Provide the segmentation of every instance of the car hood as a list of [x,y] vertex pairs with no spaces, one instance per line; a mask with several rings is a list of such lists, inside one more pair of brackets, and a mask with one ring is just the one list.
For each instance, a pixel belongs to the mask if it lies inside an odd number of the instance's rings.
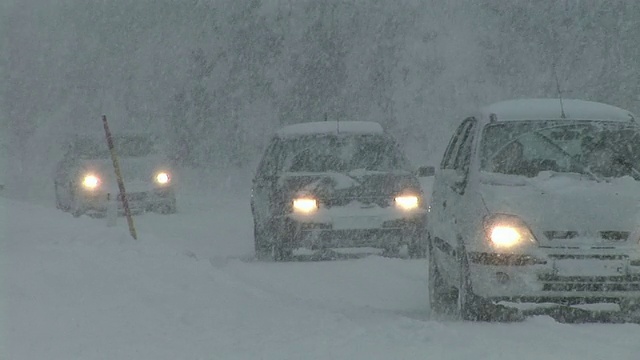
[[627,178],[612,179],[608,182],[596,182],[578,174],[559,174],[546,172],[534,178],[529,178],[495,174],[483,174],[480,183],[480,193],[490,214],[500,213],[517,215],[536,231],[543,232],[549,240],[561,238],[588,238],[600,240],[611,237],[628,236],[637,231],[640,218],[640,182]]
[[357,200],[363,202],[375,202],[379,199],[388,199],[400,193],[406,193],[421,194],[420,185],[416,177],[408,171],[388,172],[364,171],[352,171],[345,173],[330,172],[320,173],[286,173],[281,179],[283,187],[289,196],[312,195],[330,204],[337,205],[345,204],[351,201]]

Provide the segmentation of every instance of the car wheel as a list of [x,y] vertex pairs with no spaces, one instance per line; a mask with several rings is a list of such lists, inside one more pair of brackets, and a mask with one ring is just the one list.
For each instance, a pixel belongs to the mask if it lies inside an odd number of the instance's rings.
[[71,203],[68,208],[71,213],[73,217],[77,218],[84,214],[86,212],[85,211],[79,199],[75,196],[75,191],[71,196]]
[[396,258],[400,257],[400,250],[401,246],[398,244],[392,244],[386,246],[382,248],[382,252],[381,256],[386,257],[392,258]]
[[456,302],[455,292],[445,283],[442,277],[435,258],[435,250],[431,241],[428,238],[427,243],[428,271],[428,291],[430,307],[432,314],[450,314],[455,306]]
[[280,244],[273,244],[272,249],[272,256],[273,260],[278,262],[285,261],[289,261],[292,259],[293,255],[293,249],[285,247]]
[[55,188],[55,194],[56,208],[57,208],[65,212],[69,212],[71,209],[70,205],[64,201],[64,196],[61,197],[60,191],[61,189],[58,184],[54,184]]
[[292,241],[295,234],[294,229],[289,222],[285,222],[279,223],[271,221],[264,225],[260,224],[254,220],[254,249],[256,258],[260,260],[285,261],[290,260],[293,255],[293,250],[291,246]]
[[459,282],[457,288],[457,294],[456,311],[460,319],[465,320],[477,321],[483,317],[478,305],[478,300],[473,293],[470,277],[470,270],[466,251],[463,247],[459,247],[457,251],[459,270]]
[[516,309],[494,304],[475,294],[474,293],[470,273],[470,269],[467,254],[464,247],[460,246],[456,251],[459,267],[459,282],[457,292],[456,314],[461,320],[472,321],[497,321],[506,322],[523,320],[524,316]]
[[60,210],[64,210],[64,208],[61,202],[59,193],[58,184],[54,182],[54,188],[55,200],[56,208]]
[[261,226],[254,219],[254,245],[255,255],[256,259],[261,260],[272,258],[272,252],[270,243],[268,241],[268,237],[269,233]]
[[157,208],[158,213],[163,214],[173,214],[177,213],[177,209],[176,200],[174,199],[169,202],[161,204]]
[[293,221],[286,219],[278,223],[274,232],[273,242],[271,243],[272,257],[274,261],[287,261],[292,259],[293,255],[293,249],[297,236],[296,226]]
[[410,258],[418,259],[419,258],[426,258],[427,252],[427,246],[425,246],[425,241],[423,237],[422,233],[418,232],[416,234],[412,235],[411,239],[408,245],[408,254]]
[[624,317],[629,318],[629,321],[633,322],[640,321],[640,298],[637,299],[621,301],[619,305],[620,307],[620,311]]
[[74,207],[71,212],[71,213],[74,218],[78,218],[84,214],[84,211],[80,208],[76,208]]

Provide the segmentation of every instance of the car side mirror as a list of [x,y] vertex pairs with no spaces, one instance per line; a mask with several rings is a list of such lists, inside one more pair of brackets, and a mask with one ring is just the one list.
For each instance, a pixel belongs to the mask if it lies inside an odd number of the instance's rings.
[[431,166],[421,166],[423,167],[419,167],[417,171],[417,176],[420,177],[427,177],[434,176],[435,174],[435,167]]

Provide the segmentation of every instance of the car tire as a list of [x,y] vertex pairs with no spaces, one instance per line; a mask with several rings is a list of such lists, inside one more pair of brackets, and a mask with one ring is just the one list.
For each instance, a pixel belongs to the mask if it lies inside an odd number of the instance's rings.
[[268,232],[264,228],[264,227],[259,225],[255,219],[254,222],[254,247],[255,255],[256,259],[261,260],[272,259],[272,253],[271,246],[268,241]]
[[81,216],[85,213],[85,210],[79,200],[78,200],[74,191],[71,195],[71,204],[69,204],[68,210],[74,218],[77,218]]
[[408,245],[408,252],[409,258],[416,259],[426,258],[427,254],[427,247],[425,244],[426,242],[421,232],[418,232],[412,236],[410,241]]
[[56,209],[63,210],[65,210],[61,202],[59,193],[58,184],[54,182],[54,191],[55,199]]
[[477,321],[485,317],[478,305],[479,300],[473,292],[470,276],[470,270],[468,262],[468,258],[464,247],[460,246],[456,251],[459,269],[459,282],[456,288],[457,292],[456,313],[461,320],[473,321]]
[[504,322],[520,321],[524,319],[523,314],[516,309],[510,308],[500,305],[496,305],[479,296],[474,293],[470,274],[470,270],[467,253],[464,246],[459,246],[456,251],[456,255],[458,259],[459,271],[460,275],[457,290],[456,314],[459,319],[466,321],[480,321],[491,322],[495,321]]
[[177,213],[177,209],[176,200],[172,199],[170,202],[164,203],[158,206],[157,208],[157,212],[164,215],[173,214]]
[[74,218],[78,218],[84,214],[84,211],[82,209],[73,207],[75,208],[73,209],[72,209],[71,213]]
[[274,261],[288,261],[292,259],[293,255],[293,244],[295,243],[297,236],[296,226],[294,222],[288,219],[285,219],[278,223],[275,228],[273,241],[271,245],[272,253],[272,257]]
[[621,301],[619,304],[620,308],[620,312],[626,316],[629,316],[634,318],[635,319],[640,319],[640,298],[637,299]]
[[62,197],[60,195],[60,187],[58,184],[54,184],[56,208],[61,210],[65,212],[70,212],[71,208],[69,204],[64,202]]
[[432,243],[428,237],[427,244],[428,272],[428,293],[431,313],[434,315],[439,314],[450,314],[452,313],[456,303],[456,294],[451,287],[447,286],[442,277],[435,258],[435,250]]

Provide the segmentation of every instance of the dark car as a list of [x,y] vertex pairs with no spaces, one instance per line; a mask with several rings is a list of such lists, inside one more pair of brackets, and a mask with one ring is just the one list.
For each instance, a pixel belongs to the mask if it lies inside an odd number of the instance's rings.
[[283,260],[292,256],[294,250],[301,248],[316,250],[340,248],[377,248],[395,256],[405,245],[411,257],[423,254],[422,236],[426,215],[423,193],[415,173],[402,150],[390,135],[386,133],[378,123],[354,121],[344,122],[326,121],[293,125],[280,129],[272,139],[258,167],[253,183],[251,202],[254,223],[256,256],[260,258],[271,257],[276,260]]
[[[109,205],[109,199],[116,200],[119,212],[123,210],[110,152],[105,139],[96,137],[76,137],[68,143],[63,157],[56,166],[54,185],[57,208],[71,212],[75,217],[84,214],[101,216],[105,214]],[[168,214],[176,212],[176,201],[172,173],[165,159],[161,154],[151,136],[143,134],[114,135],[114,144],[125,185],[128,204],[133,213],[152,211]]]

